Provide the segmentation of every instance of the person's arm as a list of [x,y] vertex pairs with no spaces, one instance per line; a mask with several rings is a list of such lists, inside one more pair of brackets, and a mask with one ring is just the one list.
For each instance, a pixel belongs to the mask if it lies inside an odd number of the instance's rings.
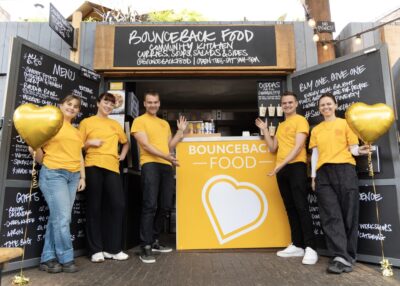
[[175,157],[170,154],[165,153],[161,151],[160,150],[149,143],[147,136],[145,132],[134,132],[134,137],[143,149],[147,152],[153,155],[168,161],[172,163],[174,165],[178,165],[178,163]]
[[370,151],[371,153],[371,145],[367,145],[359,146],[358,144],[354,144],[354,145],[349,146],[349,149],[353,156],[367,155]]
[[78,190],[77,191],[79,192],[84,190],[86,186],[86,179],[85,170],[84,161],[82,153],[81,154],[81,159],[80,174],[80,178],[78,186]]
[[123,161],[125,158],[129,149],[129,142],[127,142],[123,144],[121,152],[119,156],[119,161]]
[[262,120],[259,118],[257,118],[255,122],[256,126],[261,130],[263,130],[264,138],[265,142],[266,141],[268,148],[271,153],[275,153],[277,151],[278,147],[278,143],[276,137],[272,138],[269,133],[267,123]]
[[176,146],[183,138],[183,134],[188,124],[185,117],[184,116],[180,116],[179,120],[177,120],[177,127],[178,129],[174,137],[173,138],[169,140],[169,149],[171,153],[172,153]]
[[276,175],[282,168],[296,157],[301,151],[304,146],[307,135],[306,133],[297,133],[295,139],[295,145],[293,148],[282,162],[275,167],[273,171],[269,174],[271,176]]
[[104,142],[103,140],[99,139],[89,139],[85,141],[84,148],[86,150],[91,147],[92,147],[96,148],[101,147]]
[[36,158],[34,158],[37,163],[42,164],[44,155],[42,148],[37,148],[39,149],[34,150],[32,147],[28,146],[28,149],[32,157],[34,156],[34,152],[36,152],[35,157]]
[[315,184],[316,172],[316,168],[318,160],[318,156],[319,156],[317,147],[313,147],[315,148],[312,148],[311,163],[311,180],[312,178],[311,186],[313,191],[315,191]]

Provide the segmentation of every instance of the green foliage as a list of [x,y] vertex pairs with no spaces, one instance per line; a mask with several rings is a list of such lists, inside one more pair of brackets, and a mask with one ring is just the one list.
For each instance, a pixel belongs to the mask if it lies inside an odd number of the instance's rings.
[[153,12],[149,13],[146,22],[192,22],[207,21],[207,19],[198,12],[196,11],[192,11],[185,9],[178,12],[178,13],[173,10],[169,10]]
[[278,17],[277,21],[282,21],[282,22],[286,20],[287,14],[286,12],[285,14],[284,14],[279,17]]

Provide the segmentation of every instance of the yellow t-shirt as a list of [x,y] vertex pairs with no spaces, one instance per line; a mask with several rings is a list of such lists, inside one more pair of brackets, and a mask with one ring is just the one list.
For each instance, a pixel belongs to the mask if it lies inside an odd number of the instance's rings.
[[[306,119],[300,115],[296,114],[291,116],[284,121],[279,124],[276,135],[278,143],[277,160],[277,164],[283,161],[292,150],[295,146],[297,133],[303,133],[307,135],[309,134],[309,125]],[[307,159],[306,150],[305,145],[298,155],[292,160],[288,163],[302,162],[306,163]]]
[[318,156],[317,169],[326,163],[331,163],[335,164],[344,163],[355,165],[355,160],[349,150],[349,146],[359,144],[358,138],[350,128],[345,119],[337,118],[333,121],[324,121],[319,124],[312,130],[309,146],[310,149],[317,147],[318,149]]
[[82,152],[83,142],[81,135],[78,130],[69,123],[64,121],[63,125],[57,134],[46,143],[43,147],[44,155],[43,159],[43,163],[47,168],[52,169],[63,169],[72,172],[76,172],[80,170],[81,164],[81,156]]
[[[135,119],[131,128],[131,134],[138,132],[142,132],[146,133],[147,137],[149,143],[162,152],[169,154],[169,148],[168,144],[171,137],[171,130],[168,122],[155,116],[152,116],[146,113]],[[171,165],[171,163],[159,157],[153,155],[144,150],[139,143],[140,153],[140,164],[142,165],[146,163],[153,162]]]
[[114,172],[119,173],[118,143],[124,144],[127,142],[127,138],[122,128],[118,122],[109,118],[103,118],[96,115],[85,119],[80,124],[79,129],[85,142],[90,139],[98,139],[103,140],[103,144],[99,147],[91,147],[86,150],[85,162],[85,166],[97,166]]

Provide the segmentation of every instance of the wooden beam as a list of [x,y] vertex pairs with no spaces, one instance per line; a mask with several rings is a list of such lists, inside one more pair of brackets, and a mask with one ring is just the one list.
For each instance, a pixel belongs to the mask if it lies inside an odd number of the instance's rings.
[[71,51],[70,54],[70,60],[78,64],[79,64],[80,52],[80,25],[82,21],[82,12],[78,11],[75,11],[73,14],[72,21],[72,25],[76,31],[75,35],[76,39],[75,38],[76,45],[76,49]]
[[[311,17],[316,21],[331,21],[331,16],[330,11],[329,0],[306,0],[306,4],[308,8]],[[330,44],[323,48],[323,41],[329,41],[333,39],[332,33],[318,33],[319,39],[320,39],[317,45],[318,63],[323,63],[335,59],[335,52],[334,45]]]

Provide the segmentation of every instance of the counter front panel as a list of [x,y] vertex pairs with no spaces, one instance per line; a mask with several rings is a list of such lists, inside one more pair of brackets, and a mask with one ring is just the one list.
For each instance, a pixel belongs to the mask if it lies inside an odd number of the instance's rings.
[[177,155],[180,165],[177,169],[177,249],[181,250],[190,249],[217,249],[280,247],[287,246],[290,242],[290,231],[287,217],[277,184],[275,176],[268,176],[275,166],[275,155],[270,153],[264,141],[256,137],[249,138],[233,137],[224,137],[220,138],[191,138],[179,144],[177,150]]

